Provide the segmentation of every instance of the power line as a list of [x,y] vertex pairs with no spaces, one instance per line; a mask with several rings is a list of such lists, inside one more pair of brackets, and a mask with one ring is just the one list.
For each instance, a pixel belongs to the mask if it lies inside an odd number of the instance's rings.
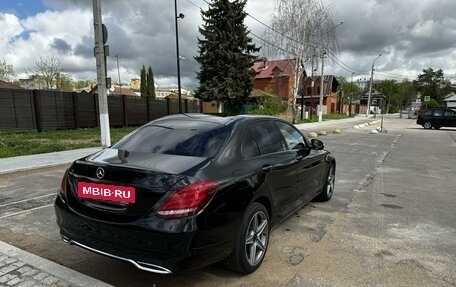
[[[314,48],[317,46],[313,44],[302,43],[299,41],[279,31],[267,24],[250,14],[251,13],[246,12],[246,15],[253,19],[255,21],[259,23],[267,28],[272,31],[288,39],[289,40],[294,42],[300,45],[309,46]],[[201,9],[203,9],[189,0],[186,0],[195,6]],[[210,5],[210,4],[207,0],[203,0],[206,4]]]
[[292,54],[294,55],[295,54],[282,48],[262,38],[253,33],[254,32],[249,31],[249,35],[250,34],[255,37],[264,42],[282,51],[283,52],[287,53]]
[[190,0],[185,0],[194,6],[200,9],[202,9],[202,8]]
[[[346,70],[350,72],[353,72],[357,74],[362,74],[367,73],[369,72],[362,71],[358,69],[352,67],[346,64],[341,60],[334,54],[330,51],[327,52],[330,54],[330,58],[334,60],[336,63],[337,64]],[[341,66],[343,65],[344,67]]]
[[402,74],[397,74],[389,72],[384,72],[376,70],[376,73],[382,74],[390,76],[399,77],[405,78],[408,77]]

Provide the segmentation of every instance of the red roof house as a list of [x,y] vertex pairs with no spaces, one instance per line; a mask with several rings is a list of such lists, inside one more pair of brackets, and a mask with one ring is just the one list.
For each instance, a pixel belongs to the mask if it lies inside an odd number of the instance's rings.
[[256,59],[251,69],[256,73],[253,83],[253,90],[269,91],[286,101],[292,104],[293,98],[293,89],[295,78],[296,59],[272,60],[268,60],[264,56]]

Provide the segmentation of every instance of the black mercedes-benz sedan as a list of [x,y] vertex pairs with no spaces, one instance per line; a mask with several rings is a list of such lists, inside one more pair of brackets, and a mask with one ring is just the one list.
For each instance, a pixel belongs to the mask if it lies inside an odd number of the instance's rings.
[[248,273],[255,271],[263,261],[267,250],[271,228],[314,198],[324,201],[331,199],[334,190],[336,162],[332,154],[325,150],[322,142],[316,139],[308,140],[297,128],[285,121],[274,117],[260,116],[245,116],[221,117],[198,114],[180,114],[157,119],[137,129],[112,146],[74,162],[64,175],[55,203],[57,222],[64,241],[97,253],[129,262],[142,270],[164,274],[201,267],[223,260],[226,266],[239,272]]

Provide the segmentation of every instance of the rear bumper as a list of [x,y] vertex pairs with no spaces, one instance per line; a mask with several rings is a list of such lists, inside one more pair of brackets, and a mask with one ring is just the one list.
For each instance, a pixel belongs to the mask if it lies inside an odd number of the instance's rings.
[[163,225],[156,222],[148,223],[145,219],[134,222],[118,224],[98,221],[77,214],[57,197],[55,204],[55,209],[57,221],[63,240],[70,244],[75,245],[99,254],[128,262],[142,270],[162,274],[169,274],[181,270],[194,269],[214,263],[227,257],[232,252],[234,236],[237,232],[238,224],[237,220],[232,221],[220,220],[221,224],[217,226],[203,227],[198,227],[198,218],[182,219],[185,223],[180,222],[185,228],[180,232],[167,232],[163,230]]
[[420,125],[423,125],[425,121],[425,120],[421,118],[417,118],[416,123]]
[[64,236],[62,236],[63,241],[70,244],[71,245],[76,245],[87,250],[106,256],[121,260],[126,261],[132,264],[139,269],[142,270],[154,273],[165,274],[170,274],[173,272],[172,271],[164,267],[157,265],[143,262],[139,261],[135,261],[131,259],[119,256],[103,251],[90,247],[76,241],[70,239]]

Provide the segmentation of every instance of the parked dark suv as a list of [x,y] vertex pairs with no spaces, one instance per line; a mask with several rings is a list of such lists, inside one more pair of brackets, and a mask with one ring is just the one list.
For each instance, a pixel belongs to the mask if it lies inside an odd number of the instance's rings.
[[431,109],[425,109],[418,115],[416,123],[423,126],[426,129],[432,129],[430,128],[438,129],[442,127],[456,127],[456,111],[451,109],[441,108],[435,108]]

